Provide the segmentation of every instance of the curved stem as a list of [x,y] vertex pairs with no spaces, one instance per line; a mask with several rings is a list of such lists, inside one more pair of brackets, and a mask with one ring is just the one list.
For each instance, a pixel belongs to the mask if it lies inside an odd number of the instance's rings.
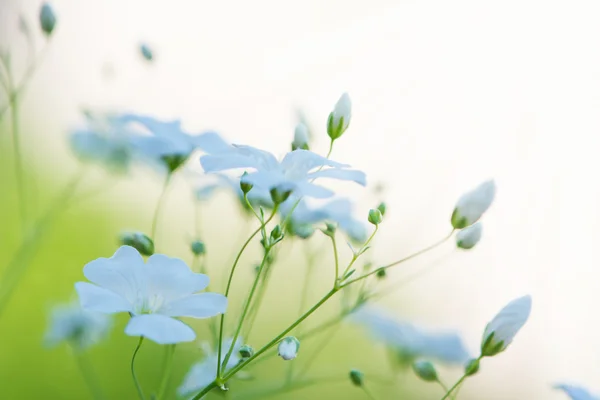
[[335,274],[334,285],[337,284],[338,280],[340,279],[339,272],[339,259],[336,241],[334,233],[332,236],[331,234],[331,238],[333,249],[334,258],[335,264]]
[[168,173],[166,177],[154,212],[151,229],[151,233],[150,237],[154,242],[156,246],[156,231],[160,214],[161,209],[163,206],[165,200],[168,187],[171,180],[172,174]]
[[145,400],[145,395],[144,397],[143,391],[139,382],[136,375],[134,365],[135,367],[135,360],[138,352],[143,342],[144,337],[142,336],[141,336],[132,356],[130,367],[131,367],[131,372],[133,380],[137,390],[138,395],[140,399],[141,400]]
[[456,390],[463,382],[467,377],[467,375],[463,375],[446,393],[441,399],[441,400],[445,400],[449,398],[454,390]]
[[83,353],[75,352],[74,356],[76,360],[81,373],[87,386],[91,393],[93,398],[97,400],[101,400],[105,398],[102,392],[101,386],[98,382],[94,373],[91,364],[87,358]]
[[[365,251],[370,243],[373,239],[378,231],[378,225],[376,225],[374,230],[370,236],[365,243],[364,243],[359,251],[354,253],[352,258],[342,275],[343,276],[338,279],[344,279],[350,270],[351,268],[358,259]],[[339,280],[335,283],[337,284],[340,282]],[[342,287],[344,286],[348,286],[346,285],[342,285]]]
[[156,399],[160,400],[163,398],[168,386],[168,384],[171,374],[175,349],[176,344],[166,345],[165,354],[165,360],[164,365],[165,365],[161,381],[159,388]]

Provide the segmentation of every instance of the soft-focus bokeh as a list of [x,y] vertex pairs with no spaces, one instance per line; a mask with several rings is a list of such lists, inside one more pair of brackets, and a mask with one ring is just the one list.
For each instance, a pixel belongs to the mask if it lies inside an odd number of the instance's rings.
[[[481,372],[464,384],[460,398],[495,400],[563,399],[549,387],[558,380],[596,385],[600,374],[600,349],[597,338],[600,318],[593,305],[600,300],[597,245],[600,229],[600,185],[597,179],[600,148],[600,6],[595,1],[347,1],[191,1],[55,0],[58,23],[45,58],[20,103],[23,145],[34,206],[45,206],[79,168],[67,145],[68,130],[81,122],[81,109],[147,113],[162,118],[181,118],[188,131],[219,130],[228,140],[259,146],[280,155],[288,150],[299,108],[318,133],[314,150],[326,154],[325,120],[340,93],[348,91],[353,99],[353,124],[334,149],[334,158],[366,171],[371,188],[340,187],[357,201],[362,216],[382,198],[388,203],[388,215],[370,256],[379,264],[394,260],[442,238],[450,230],[449,217],[458,196],[484,179],[494,176],[498,186],[498,198],[485,219],[484,240],[471,252],[457,252],[451,243],[390,273],[390,283],[435,264],[436,268],[380,302],[401,317],[425,326],[459,330],[474,353],[486,322],[509,300],[529,292],[533,297],[532,318],[505,354],[483,362]],[[81,268],[87,261],[114,253],[117,234],[124,229],[148,230],[161,183],[155,172],[141,167],[125,178],[108,177],[93,168],[83,186],[100,194],[73,207],[48,234],[24,280],[0,320],[0,388],[2,399],[81,399],[89,396],[66,346],[46,351],[41,343],[51,305],[70,299],[74,282],[83,278]],[[201,213],[213,279],[218,282],[249,227],[243,223],[234,200],[222,195],[211,201]],[[357,329],[342,329],[315,365],[314,375],[359,367],[369,374],[391,380],[383,350]],[[254,340],[262,344],[296,316],[301,272],[293,266],[303,250],[296,245],[276,270],[281,287],[271,289]],[[110,398],[133,398],[134,390],[129,373],[129,359],[137,339],[122,335],[123,315],[108,341],[90,351],[101,381],[110,382]],[[190,261],[187,245],[194,233],[192,195],[181,175],[170,192],[157,239],[157,247]],[[16,249],[19,230],[7,115],[0,122],[0,266],[4,266]],[[0,48],[10,50],[18,72],[27,60],[26,41],[18,30],[18,15],[23,14],[37,33],[38,0],[2,0],[0,7]],[[365,398],[363,393],[345,383],[306,390],[280,398]],[[144,385],[158,379],[162,352],[151,344],[141,352],[139,374]],[[439,390],[406,375],[406,398],[439,399]],[[173,387],[200,352],[192,345],[177,350]],[[278,379],[280,367],[277,359],[260,365],[259,376]],[[148,43],[155,52],[155,62],[147,63],[139,55],[139,43]],[[328,252],[318,269],[325,280],[331,276],[331,259]],[[247,257],[245,274],[249,277],[257,251]],[[310,294],[315,300],[327,287],[316,284]],[[372,193],[377,182],[384,184],[383,194]],[[36,33],[36,46],[41,49],[44,39]],[[390,399],[384,385],[375,391]],[[461,374],[451,371],[448,382]]]

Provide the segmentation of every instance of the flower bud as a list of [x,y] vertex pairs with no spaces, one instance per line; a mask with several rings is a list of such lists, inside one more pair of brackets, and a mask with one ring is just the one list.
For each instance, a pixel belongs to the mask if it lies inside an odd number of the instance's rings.
[[368,221],[372,224],[377,226],[378,225],[382,222],[382,214],[379,209],[370,209],[369,212],[368,217]]
[[240,347],[239,352],[240,356],[245,359],[245,358],[249,358],[253,356],[254,354],[254,348],[249,345],[245,344]]
[[451,224],[456,229],[462,229],[473,224],[478,221],[491,205],[494,199],[496,188],[493,180],[489,180],[481,184],[473,190],[462,195],[457,202],[451,217]]
[[385,216],[386,210],[386,203],[382,202],[377,206],[377,208],[381,213],[382,216]]
[[44,3],[41,8],[39,16],[40,24],[42,31],[48,36],[50,36],[55,28],[56,22],[57,21],[56,16],[52,7],[49,3]]
[[305,124],[299,122],[295,129],[294,135],[294,139],[292,143],[292,151],[299,149],[309,150],[309,146],[308,141],[309,143],[308,129]]
[[493,356],[505,350],[512,341],[518,332],[524,325],[528,319],[531,311],[531,297],[527,295],[512,301],[501,310],[491,322],[487,324],[482,340],[481,351],[481,356]]
[[352,369],[349,374],[350,379],[353,384],[359,387],[362,387],[364,382],[364,374],[360,371],[356,369]]
[[151,238],[144,234],[140,232],[125,232],[120,237],[120,244],[130,246],[136,249],[141,254],[145,256],[150,256],[154,254],[154,244]]
[[327,132],[331,140],[337,140],[346,130],[348,128],[351,117],[351,101],[348,94],[344,93],[340,98],[336,104],[333,111],[330,114],[328,118],[327,128]]
[[429,382],[433,382],[438,380],[437,372],[435,368],[431,362],[427,361],[417,361],[412,364],[413,370],[418,377],[425,381]]
[[246,194],[250,192],[251,189],[252,191],[253,185],[253,184],[244,180],[244,178],[249,174],[246,172],[244,172],[240,180],[240,187],[243,193]]
[[334,224],[328,222],[325,224],[326,228],[320,230],[326,235],[330,237],[334,237],[335,234],[337,229],[337,226]]
[[466,228],[465,228],[458,232],[456,236],[456,243],[458,248],[465,249],[471,249],[480,241],[482,233],[482,226],[481,222],[478,222]]
[[140,52],[143,58],[148,61],[153,61],[153,52],[151,48],[146,44],[141,44],[140,47]]
[[478,359],[472,359],[466,364],[465,369],[465,376],[470,376],[474,375],[479,371],[480,365],[480,360]]
[[288,199],[292,192],[293,188],[286,184],[282,184],[277,186],[270,189],[271,198],[274,204],[280,204],[284,202]]
[[379,268],[376,272],[376,277],[380,279],[384,279],[387,275],[386,269],[384,268]]
[[283,232],[280,225],[278,223],[273,229],[270,234],[270,244],[271,246],[280,241],[283,239]]
[[296,358],[299,350],[300,344],[297,338],[292,336],[288,336],[283,339],[279,342],[278,349],[278,354],[282,359],[287,361],[292,360]]
[[191,250],[194,255],[199,256],[205,254],[206,250],[205,248],[205,244],[201,241],[200,240],[196,240],[192,242],[191,246]]

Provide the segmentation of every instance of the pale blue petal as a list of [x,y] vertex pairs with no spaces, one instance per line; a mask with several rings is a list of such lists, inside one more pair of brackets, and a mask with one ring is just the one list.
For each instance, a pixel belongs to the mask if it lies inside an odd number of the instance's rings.
[[144,314],[132,317],[125,329],[125,333],[130,336],[143,336],[159,344],[174,344],[182,342],[188,342],[193,341],[196,337],[195,332],[187,325],[179,320],[158,314]]
[[308,174],[307,179],[325,178],[329,178],[347,181],[352,181],[357,183],[363,186],[366,186],[366,176],[364,172],[358,170],[330,168]]
[[185,297],[191,294],[205,289],[209,283],[209,279],[207,275],[192,272],[185,262],[180,259],[170,257],[160,254],[154,254],[147,260],[145,273],[147,277],[148,287],[147,285],[148,293],[153,294],[160,294],[166,303]]
[[200,201],[208,200],[219,188],[223,187],[223,185],[219,184],[211,184],[201,187],[195,191],[196,199]]
[[217,293],[201,293],[178,299],[167,304],[156,312],[169,316],[176,317],[209,318],[226,312],[228,302],[226,297]]
[[237,153],[241,155],[255,160],[259,166],[258,169],[280,169],[279,163],[275,157],[270,153],[266,151],[250,146],[244,145],[233,145]]
[[[259,189],[269,190],[281,184],[286,183],[286,179],[280,172],[276,171],[259,170],[259,171],[249,173],[241,178],[241,182],[250,183]],[[291,186],[292,188],[295,186]]]
[[129,246],[121,246],[111,258],[99,258],[89,263],[84,267],[83,272],[86,278],[92,282],[117,294],[133,303],[141,289],[145,287],[144,262],[142,257],[137,250]]
[[299,149],[294,151],[293,151],[286,154],[281,162],[281,166],[284,170],[297,172],[304,175],[316,168],[323,166],[335,167],[337,168],[348,167],[348,165],[339,163],[326,158],[308,150]]
[[209,154],[200,157],[200,164],[206,173],[225,171],[230,169],[245,168],[259,168],[257,161],[251,158],[235,153],[230,154],[214,154],[216,155]]
[[228,152],[233,151],[234,147],[224,140],[218,133],[214,132],[206,132],[196,136],[192,136],[191,140],[194,146],[195,147],[200,149],[206,153],[211,154],[225,153]]
[[157,136],[170,137],[183,134],[182,133],[180,120],[162,121],[150,116],[144,115],[128,114],[124,114],[114,119],[117,121],[124,123],[138,123],[147,128],[149,132]]
[[592,395],[589,391],[582,387],[571,385],[564,384],[560,384],[553,387],[556,389],[561,390],[571,398],[571,400],[600,400],[600,397]]
[[190,144],[182,140],[168,139],[163,137],[151,136],[133,135],[128,139],[134,151],[141,156],[150,159],[156,159],[164,156],[173,155],[187,155],[193,150]]
[[328,189],[318,185],[308,182],[296,182],[296,189],[295,193],[299,196],[304,196],[318,198],[327,198],[333,196],[334,192]]
[[111,291],[86,282],[76,282],[75,288],[79,296],[81,307],[86,310],[112,314],[112,313],[125,312],[132,312],[133,308],[131,303],[121,296]]

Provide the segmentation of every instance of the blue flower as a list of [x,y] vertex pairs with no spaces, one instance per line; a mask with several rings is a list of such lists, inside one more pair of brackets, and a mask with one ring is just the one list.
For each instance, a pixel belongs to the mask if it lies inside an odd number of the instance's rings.
[[144,336],[160,344],[169,344],[192,341],[196,336],[194,331],[187,325],[174,317],[208,318],[224,313],[227,307],[227,297],[216,293],[196,293],[208,287],[209,279],[206,275],[192,272],[182,260],[159,254],[152,255],[145,264],[139,252],[132,247],[122,245],[111,258],[100,258],[89,263],[84,268],[84,275],[93,283],[79,282],[75,284],[83,309],[110,314],[127,311],[132,317],[125,329],[126,334],[132,336]]
[[338,163],[307,150],[300,149],[287,153],[280,162],[270,153],[250,146],[232,145],[229,151],[212,152],[200,158],[201,164],[206,172],[218,172],[232,169],[247,168],[254,170],[242,178],[246,182],[253,184],[255,189],[270,191],[274,188],[285,187],[293,190],[294,194],[299,197],[305,196],[319,198],[327,198],[334,194],[331,190],[312,183],[315,178],[331,178],[340,180],[353,181],[362,185],[366,185],[366,178],[363,172],[357,170],[347,169],[348,165]]
[[453,333],[432,333],[426,332],[406,322],[398,321],[392,317],[372,307],[362,307],[350,316],[351,321],[360,324],[369,330],[373,336],[397,352],[403,364],[409,365],[416,359],[421,358],[432,359],[449,364],[457,364],[462,365],[471,358],[460,337]]
[[563,384],[555,385],[555,389],[561,390],[571,398],[571,400],[600,400],[600,397],[593,395],[585,389],[581,387],[571,385]]
[[112,318],[107,315],[82,309],[78,303],[69,303],[56,306],[51,312],[50,317],[50,323],[44,339],[46,345],[53,347],[63,342],[68,342],[75,350],[83,350],[97,343],[107,335],[112,325]]

